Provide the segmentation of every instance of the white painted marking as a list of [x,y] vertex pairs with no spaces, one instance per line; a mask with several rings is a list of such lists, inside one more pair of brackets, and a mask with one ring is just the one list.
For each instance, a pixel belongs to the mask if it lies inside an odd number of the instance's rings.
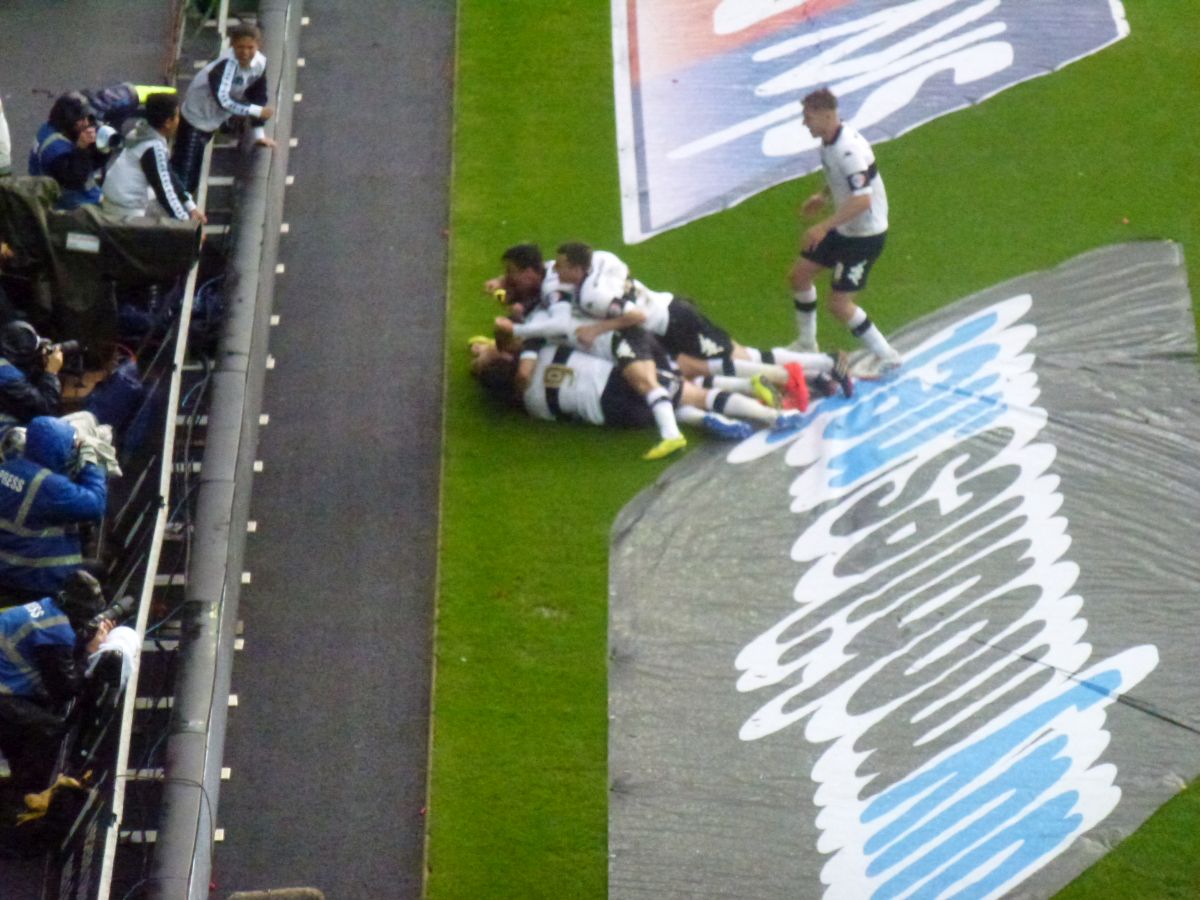
[[275,358],[271,355],[267,355],[266,368],[270,370],[274,370],[276,363]]
[[297,67],[305,67],[306,61],[304,57],[298,57],[296,61]]
[[306,26],[310,25],[310,17],[304,15],[301,20],[302,26]]
[[285,185],[289,186],[293,185],[295,181],[295,176],[288,174],[285,179]]
[[270,318],[270,323],[272,326],[276,326],[280,324],[280,314],[273,314]]
[[293,148],[297,147],[299,143],[298,137],[291,137],[289,140],[289,146]]
[[241,582],[243,585],[250,584],[252,579],[251,573],[247,571],[241,572]]
[[228,187],[234,185],[234,177],[227,175],[210,175],[206,183],[211,187]]
[[264,426],[268,425],[270,420],[269,414],[265,413],[261,413],[259,417],[259,425]]
[[299,92],[294,93],[293,100],[294,103],[300,103],[303,98],[303,94]]
[[280,233],[285,234],[289,233],[290,229],[290,224],[286,222],[282,222],[280,226]]
[[261,473],[264,469],[264,465],[262,460],[256,460],[253,465],[253,471],[257,473]]
[[286,270],[285,263],[277,263],[275,270],[275,275],[284,274]]

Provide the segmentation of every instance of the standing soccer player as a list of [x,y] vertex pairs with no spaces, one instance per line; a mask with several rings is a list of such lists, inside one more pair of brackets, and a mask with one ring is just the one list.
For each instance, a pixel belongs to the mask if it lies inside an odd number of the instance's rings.
[[888,205],[885,187],[869,143],[851,126],[840,119],[836,96],[824,87],[803,98],[803,120],[811,135],[821,141],[820,155],[827,184],[826,189],[808,198],[800,211],[809,218],[832,206],[832,213],[807,229],[803,235],[801,255],[790,273],[801,349],[816,350],[816,289],[812,280],[822,269],[832,270],[828,308],[878,359],[881,373],[899,368],[902,359],[854,299],[866,285],[869,272],[884,248],[888,226]]

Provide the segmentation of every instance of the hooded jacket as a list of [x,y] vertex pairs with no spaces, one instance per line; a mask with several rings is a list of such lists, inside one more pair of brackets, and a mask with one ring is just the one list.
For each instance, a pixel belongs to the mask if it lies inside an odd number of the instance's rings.
[[124,148],[107,170],[103,191],[105,208],[115,207],[118,214],[124,216],[145,216],[151,200],[156,200],[165,212],[175,219],[186,220],[196,206],[175,173],[170,168],[167,138],[143,120],[139,120],[126,138]]
[[88,462],[73,479],[66,472],[74,453],[75,429],[57,418],[38,416],[27,427],[25,456],[0,463],[0,597],[4,588],[31,593],[53,594],[62,588],[68,576],[82,565],[82,549],[77,524],[103,518],[107,497],[106,475],[101,468]]
[[80,149],[72,138],[47,121],[40,126],[29,156],[28,167],[30,176],[44,176],[53,177],[63,190],[54,207],[61,210],[74,209],[84,205],[95,205],[101,202],[101,190],[96,179],[97,173],[103,167],[106,157],[95,145]]

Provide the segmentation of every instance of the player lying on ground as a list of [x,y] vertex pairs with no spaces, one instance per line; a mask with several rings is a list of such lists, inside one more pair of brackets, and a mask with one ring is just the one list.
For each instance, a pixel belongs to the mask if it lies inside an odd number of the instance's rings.
[[[483,291],[505,306],[505,317],[520,327],[514,333],[527,337],[540,336],[589,351],[606,333],[649,322],[648,328],[678,361],[685,376],[707,378],[710,387],[747,392],[751,391],[766,403],[773,399],[769,384],[789,394],[789,407],[804,409],[808,390],[803,376],[820,378],[831,373],[836,360],[819,353],[798,354],[783,348],[761,351],[739,344],[688,301],[668,293],[650,291],[639,282],[629,280],[646,315],[631,314],[623,321],[593,321],[626,311],[609,307],[619,296],[603,297],[614,284],[619,292],[627,291],[628,269],[615,255],[574,242],[559,246],[557,259],[546,262],[537,243],[522,243],[507,248],[502,255],[503,273],[484,282]],[[588,307],[579,308],[577,287],[588,275]],[[572,319],[567,309],[556,305],[560,301],[572,301],[578,319]],[[548,311],[557,317],[552,321],[539,318]],[[761,376],[760,383],[751,386],[750,377]],[[850,388],[850,381],[842,379],[843,389]]]
[[[546,263],[537,244],[527,243],[508,247],[501,256],[504,273],[483,283],[484,292],[499,299],[508,314],[495,325],[521,337],[542,337],[612,359],[606,335],[649,320],[658,339],[666,345],[688,377],[702,379],[702,386],[746,393],[770,405],[805,410],[809,402],[806,376],[813,379],[820,393],[831,396],[839,389],[849,397],[854,385],[848,374],[848,362],[844,354],[796,353],[785,348],[762,351],[741,345],[684,299],[665,292],[654,292],[629,277],[628,268],[612,254],[597,250],[593,267],[593,250],[583,243],[562,244],[557,259]],[[584,283],[592,313],[608,312],[625,319],[596,321],[579,313],[576,293],[579,285]],[[605,294],[614,292],[613,285],[637,296],[623,307]]]
[[[470,344],[471,371],[489,394],[508,406],[523,408],[531,417],[549,420],[571,420],[622,427],[646,427],[654,423],[652,411],[621,369],[612,362],[569,347],[546,344],[537,349],[525,348],[517,352],[486,338],[473,338]],[[753,423],[779,429],[798,427],[801,421],[798,413],[781,411],[762,404],[752,398],[713,389],[705,389],[679,378],[676,372],[663,368],[656,370],[657,383],[668,392],[681,423],[704,426],[713,416],[736,417]],[[737,434],[727,433],[727,437],[747,437],[751,429],[739,428]]]
[[[667,292],[653,291],[631,276],[627,265],[608,251],[594,251],[584,243],[571,242],[560,245],[553,270],[558,295],[573,294],[578,311],[596,321],[573,322],[572,340],[585,349],[608,333],[640,325],[656,336],[687,378],[704,378],[706,386],[753,393],[767,403],[773,398],[769,385],[787,392],[784,406],[804,410],[809,402],[806,376],[820,381],[823,394],[836,392],[838,385],[848,397],[853,389],[845,359],[838,354],[798,353],[781,347],[765,351],[740,344],[689,301]],[[547,309],[544,301],[537,309]]]
[[533,243],[522,243],[506,248],[501,257],[503,268],[502,274],[487,280],[483,286],[484,292],[498,300],[505,308],[505,316],[518,323],[525,321],[527,316],[540,306],[547,306],[557,300],[570,298],[570,292],[561,285],[555,270],[555,261],[544,262],[540,247]]

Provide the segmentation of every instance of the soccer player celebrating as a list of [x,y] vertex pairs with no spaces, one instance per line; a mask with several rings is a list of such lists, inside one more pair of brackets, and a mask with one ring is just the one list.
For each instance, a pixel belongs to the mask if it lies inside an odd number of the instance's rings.
[[653,291],[631,276],[628,266],[611,252],[593,249],[585,243],[569,242],[559,246],[556,262],[558,278],[574,290],[580,311],[597,320],[578,329],[576,336],[585,346],[607,332],[640,325],[657,337],[687,378],[702,378],[708,386],[753,393],[767,403],[769,394],[786,389],[789,407],[804,411],[809,403],[806,376],[838,384],[848,397],[853,391],[842,356],[775,348],[766,351],[742,345],[702,313],[691,301],[667,292]]
[[[752,432],[747,422],[782,430],[800,427],[803,421],[798,413],[781,411],[761,404],[752,398],[716,390],[706,390],[677,377],[674,372],[645,360],[622,368],[612,362],[569,347],[544,344],[539,347],[513,348],[479,336],[470,340],[471,371],[489,394],[507,405],[523,408],[531,417],[555,421],[569,420],[620,427],[645,427],[658,424],[654,406],[647,402],[643,387],[630,377],[634,366],[647,365],[666,395],[666,404],[677,410],[681,422],[713,429],[706,420],[716,416],[741,428],[715,432],[727,438],[745,438]],[[684,446],[672,446],[668,452],[653,452],[663,446],[663,441],[642,458],[659,459]],[[747,421],[733,424],[729,416]]]
[[790,271],[801,349],[816,350],[816,289],[813,283],[815,275],[826,268],[832,271],[828,308],[877,357],[881,374],[900,367],[902,359],[854,299],[865,286],[869,272],[883,250],[888,227],[888,203],[885,188],[870,145],[854,128],[840,119],[836,97],[826,88],[809,93],[803,100],[803,121],[812,136],[821,140],[820,154],[827,185],[825,190],[809,197],[801,207],[802,215],[812,217],[831,207],[833,212],[804,231],[800,257]]

